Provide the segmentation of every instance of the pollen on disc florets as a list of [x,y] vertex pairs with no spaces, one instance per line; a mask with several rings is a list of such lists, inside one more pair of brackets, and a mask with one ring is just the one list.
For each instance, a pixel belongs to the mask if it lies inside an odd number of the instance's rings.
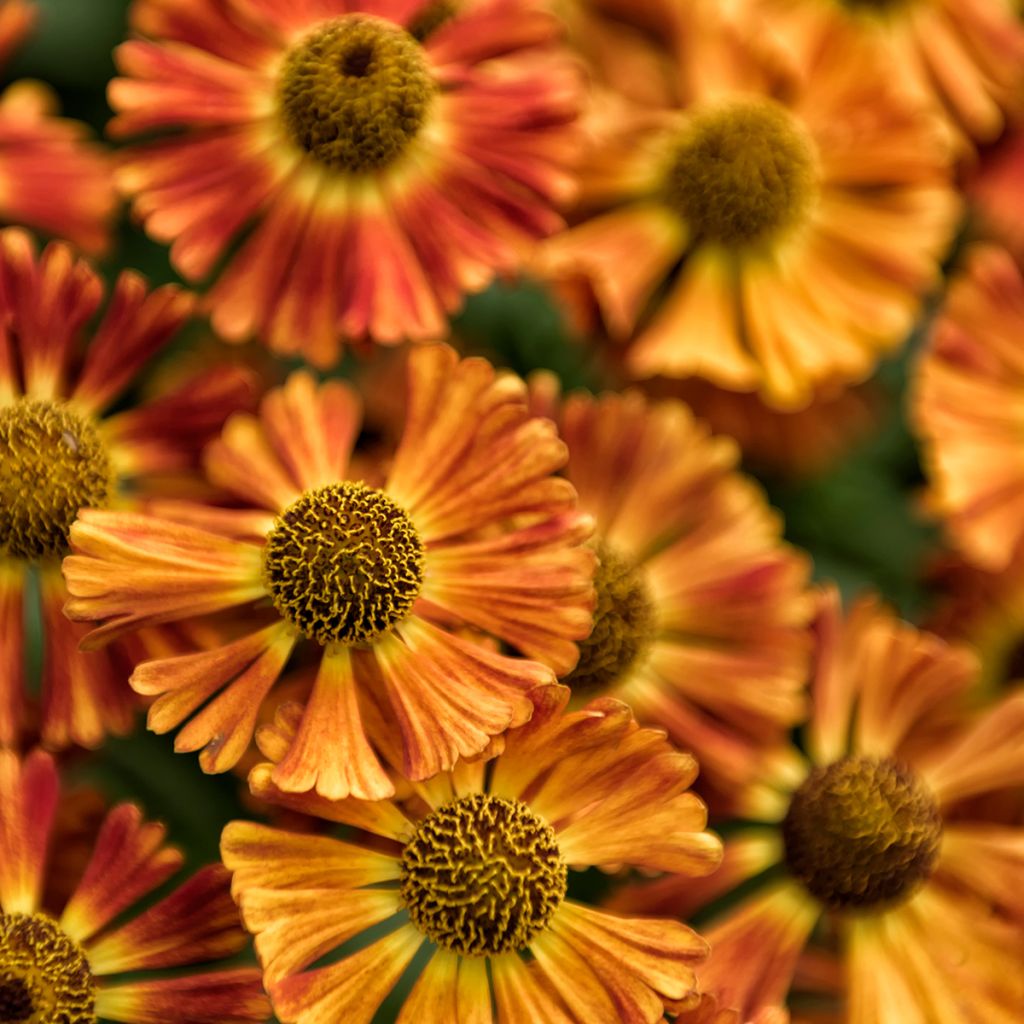
[[8,406],[0,408],[0,554],[30,560],[62,556],[68,551],[68,533],[80,507],[106,506],[114,483],[110,459],[93,421],[72,409],[67,403],[23,398]]
[[938,854],[943,826],[934,796],[908,768],[890,759],[849,757],[815,770],[795,793],[782,826],[786,863],[791,873],[817,898],[833,909],[867,909],[904,900],[930,876]]
[[423,584],[423,544],[408,514],[384,493],[358,482],[341,482],[306,492],[279,516],[268,538],[264,556],[264,577],[277,611],[311,639],[323,644],[340,643],[351,645],[374,641],[411,610]]
[[676,141],[665,184],[666,201],[683,218],[698,240],[733,246],[755,246],[777,238],[804,220],[817,190],[816,156],[812,140],[785,108],[772,100],[761,98],[728,101],[693,113]]
[[398,158],[423,127],[437,90],[423,48],[407,31],[387,20],[363,14],[347,14],[326,22],[294,46],[286,55],[279,78],[279,101],[282,119],[294,141],[323,164],[350,173],[371,172],[383,168]]
[[561,680],[576,693],[594,693],[616,682],[647,653],[655,637],[655,619],[654,608],[641,570],[631,560],[621,557],[604,544],[598,546],[599,565],[595,573],[594,584],[597,601],[593,616],[594,625],[589,636],[579,643],[580,656],[576,667]]
[[6,914],[0,911],[0,1024],[95,1024],[96,986],[86,958],[79,946],[62,931],[54,920],[42,914]]
[[404,849],[401,868],[401,895],[414,925],[437,945],[466,956],[485,956],[522,950],[545,928],[566,894],[567,868],[560,855],[553,829],[521,802],[476,793],[448,803],[427,816]]

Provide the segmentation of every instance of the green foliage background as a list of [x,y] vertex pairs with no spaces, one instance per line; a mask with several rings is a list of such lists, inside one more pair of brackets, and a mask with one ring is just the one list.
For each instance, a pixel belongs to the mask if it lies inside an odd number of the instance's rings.
[[[937,536],[915,511],[921,480],[917,451],[906,425],[904,405],[908,367],[924,325],[901,355],[880,369],[887,410],[878,429],[842,462],[821,475],[798,482],[761,478],[771,501],[784,514],[789,538],[812,554],[817,577],[836,579],[847,597],[867,587],[878,587],[907,617],[917,617],[927,607],[928,595],[921,581],[922,569],[937,546]],[[110,741],[100,753],[71,763],[71,775],[94,782],[112,799],[134,799],[151,816],[165,821],[173,841],[185,851],[191,869],[216,858],[220,828],[231,818],[244,815],[238,781],[232,776],[206,777],[194,757],[173,755],[170,738],[147,734],[141,727],[129,738]],[[115,72],[110,51],[125,37],[128,0],[36,0],[42,15],[37,29],[6,70],[6,81],[27,77],[43,80],[58,92],[64,114],[88,121],[100,135],[110,114],[105,97],[106,84]],[[468,345],[521,373],[545,366],[559,373],[567,387],[603,385],[588,348],[568,336],[554,307],[538,286],[523,284],[498,286],[470,300],[455,324]],[[163,248],[151,242],[123,214],[114,251],[101,267],[110,282],[124,266],[137,268],[155,282],[177,280]],[[400,993],[383,1009],[380,1020],[392,1020]],[[32,655],[30,669],[38,669],[38,656]],[[585,876],[583,887],[597,885]]]

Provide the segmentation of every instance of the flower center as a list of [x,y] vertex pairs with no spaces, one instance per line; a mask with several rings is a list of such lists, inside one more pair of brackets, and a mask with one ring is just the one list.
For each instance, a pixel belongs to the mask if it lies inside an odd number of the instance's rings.
[[411,610],[423,584],[423,544],[407,513],[383,493],[360,483],[346,482],[326,486],[304,493],[277,518],[264,552],[264,577],[277,611],[310,638],[324,645],[338,642],[350,645],[369,642],[379,637]]
[[591,693],[601,690],[622,678],[649,650],[655,635],[655,613],[641,570],[630,561],[619,556],[603,544],[598,547],[599,564],[594,581],[597,598],[592,631],[586,640],[579,643],[580,657],[576,667],[561,680],[576,693]]
[[909,769],[889,759],[849,757],[815,770],[795,793],[782,826],[787,866],[814,896],[833,909],[868,908],[903,900],[930,876],[938,853],[943,825],[934,797]]
[[30,560],[61,556],[68,551],[68,533],[80,507],[106,505],[113,486],[112,466],[94,423],[72,410],[64,403],[21,398],[12,405],[0,408],[0,554]]
[[816,155],[810,138],[786,109],[769,99],[744,99],[718,105],[692,115],[677,141],[666,183],[666,199],[701,240],[733,246],[754,245],[770,241],[803,221],[817,189]]
[[416,927],[437,944],[461,955],[484,956],[522,950],[545,928],[566,894],[567,868],[560,855],[553,829],[521,802],[476,793],[446,804],[427,817],[405,848],[402,861],[401,896]]
[[78,945],[62,932],[55,921],[44,915],[5,914],[0,911],[0,1024],[96,1024],[94,1007],[96,988],[87,960]]
[[416,39],[422,41],[458,14],[460,6],[460,0],[434,0],[422,8],[420,12],[414,17],[409,25],[408,31]]
[[377,171],[397,159],[422,128],[437,90],[423,50],[413,37],[397,25],[377,17],[350,13],[327,22],[298,43],[285,57],[279,83],[279,101],[283,121],[295,142],[322,163],[338,170],[355,173]]

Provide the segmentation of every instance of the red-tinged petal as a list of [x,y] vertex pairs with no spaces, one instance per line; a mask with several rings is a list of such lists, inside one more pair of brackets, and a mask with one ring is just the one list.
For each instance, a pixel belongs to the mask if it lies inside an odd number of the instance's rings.
[[440,66],[448,64],[473,64],[493,59],[524,47],[542,46],[557,41],[562,31],[561,23],[547,11],[501,0],[492,1],[460,12],[460,16],[449,20],[429,36],[425,46],[433,62]]
[[565,464],[566,452],[551,424],[531,418],[526,407],[524,384],[508,375],[498,374],[486,361],[476,358],[460,359],[448,346],[426,346],[412,350],[407,363],[407,412],[404,430],[386,485],[387,492],[409,513],[427,544],[477,528],[497,518],[525,512],[555,513],[573,505],[573,490],[550,476]]
[[361,420],[361,406],[358,394],[342,381],[327,381],[318,387],[309,374],[300,372],[291,375],[284,386],[269,393],[261,405],[261,419],[266,435],[284,466],[300,490],[307,491],[344,479]]
[[262,542],[272,530],[275,518],[272,513],[253,509],[230,509],[211,506],[188,500],[169,498],[147,499],[142,506],[145,512],[159,519],[168,519],[231,538]]
[[379,1006],[394,986],[424,941],[423,936],[412,926],[406,925],[368,947],[332,965],[272,983],[268,986],[275,1012],[284,1024],[325,1024],[329,1021],[344,1021],[348,1024],[370,1024]]
[[591,549],[581,546],[591,531],[589,518],[572,512],[490,539],[457,542],[429,547],[425,559],[425,581],[418,610],[426,614],[428,604],[504,640],[527,656],[550,666],[557,674],[565,674],[576,664],[578,652],[573,641],[583,639],[591,632],[594,599],[591,582],[596,559]]
[[396,343],[407,338],[423,341],[437,340],[447,335],[447,322],[436,296],[410,242],[390,210],[383,206],[378,210],[364,209],[352,219],[348,227],[346,270],[342,278],[346,286],[342,294],[339,327],[346,336],[357,338],[368,336],[385,343]]
[[544,1021],[548,1024],[577,1024],[581,1020],[567,1008],[541,971],[524,963],[516,954],[491,958],[491,965],[495,998],[500,1021]]
[[662,998],[681,1000],[695,989],[697,983],[692,969],[708,958],[709,945],[689,927],[677,921],[621,917],[566,900],[561,906],[549,926],[585,954],[589,963],[594,963],[589,952],[599,951],[626,971],[632,973]]
[[[159,699],[150,709],[149,724],[156,731],[186,710],[193,710],[201,700],[223,685],[223,689],[184,726],[175,739],[175,750],[179,752],[200,750],[200,764],[205,772],[222,773],[237,764],[250,745],[263,701],[280,676],[295,646],[295,637],[286,625],[280,624],[263,631],[265,648],[236,675],[225,680],[223,669],[241,668],[242,659],[250,652],[236,649],[236,657],[227,663],[220,661],[220,672],[212,677],[206,675],[190,687],[183,686]],[[167,683],[166,662],[148,663],[147,676],[139,675],[145,666],[139,666],[132,678],[132,685],[141,688],[158,672]],[[212,667],[210,662],[224,654],[227,648],[211,653],[207,661],[193,661],[187,666],[192,674]],[[243,649],[260,634],[238,641]],[[211,678],[217,684],[211,689]]]
[[349,825],[387,838],[405,842],[413,835],[415,826],[395,803],[389,800],[366,801],[355,798],[340,800],[327,799],[314,792],[296,793],[285,792],[273,783],[274,764],[257,764],[250,773],[248,779],[251,794],[260,799],[303,814]]
[[611,965],[600,957],[593,968],[584,954],[552,930],[547,930],[531,942],[530,950],[550,986],[573,1011],[573,1021],[616,1021],[625,1024],[652,1024],[664,1016],[664,1004],[649,989],[614,974]]
[[102,410],[116,398],[145,364],[170,341],[186,322],[194,308],[194,297],[173,284],[150,291],[146,280],[133,271],[123,271],[117,280],[103,318],[88,348],[83,368],[77,379],[71,398],[90,411]]
[[538,688],[530,695],[535,707],[531,720],[507,736],[505,752],[495,763],[489,789],[492,794],[510,799],[523,799],[528,792],[533,800],[541,792],[550,769],[571,757],[603,746],[614,747],[633,726],[632,716],[628,707],[620,701],[603,699],[593,701],[582,710],[563,714],[570,695],[569,689],[561,685]]
[[223,129],[214,135],[186,136],[148,144],[121,156],[115,178],[122,191],[140,193],[134,207],[152,237],[171,246],[171,262],[187,279],[200,280],[208,275],[236,235],[280,187],[290,168],[286,162],[282,167],[277,136],[245,127]]
[[555,278],[585,276],[592,288],[610,334],[617,338],[629,337],[647,303],[671,266],[686,249],[688,232],[682,222],[661,205],[645,203],[628,206],[589,221],[551,238],[540,251],[537,269],[542,276]]
[[202,869],[158,903],[130,921],[88,943],[88,958],[92,973],[100,975],[177,966],[221,959],[231,955],[243,947],[246,941],[230,891],[230,875],[222,865],[216,864]]
[[124,910],[162,884],[181,866],[183,859],[181,852],[164,845],[166,830],[162,824],[144,821],[141,811],[134,804],[121,804],[109,812],[98,835],[91,859],[79,884],[65,908],[60,920],[62,930],[78,942],[85,942]]
[[271,1009],[264,993],[260,972],[252,967],[232,970],[150,981],[142,981],[101,987],[97,995],[95,1011],[101,1019],[128,1024],[243,1024],[267,1021]]
[[[257,387],[256,375],[242,367],[223,365],[202,370],[175,389],[144,405],[118,413],[102,421],[102,433],[122,475],[137,477],[145,487],[149,475],[159,476],[193,468],[200,451],[220,430],[229,414],[252,405]],[[158,515],[150,506],[146,510]]]
[[42,894],[48,847],[58,800],[59,785],[57,772],[52,756],[41,751],[34,751],[22,761],[12,750],[0,750],[0,906],[4,913],[33,914],[38,908]]
[[132,513],[83,509],[71,530],[72,555],[64,560],[63,569],[71,597],[64,612],[75,621],[102,621],[101,625],[89,633],[86,643],[98,646],[120,634],[144,626],[198,616],[253,601],[265,595],[262,573],[262,548],[175,523]]
[[325,651],[311,696],[304,713],[296,736],[286,756],[274,770],[273,782],[286,792],[304,792],[313,789],[327,799],[342,800],[350,796],[367,800],[389,799],[395,792],[394,786],[371,746],[362,722],[358,697],[358,684],[354,675],[349,649],[342,647]]
[[77,247],[98,256],[109,246],[111,222],[117,204],[108,154],[94,142],[85,124],[54,116],[51,90],[40,83],[23,81],[8,87],[0,98],[0,213],[4,221],[22,224],[72,241]]
[[150,707],[148,722],[150,728],[159,733],[170,731],[223,688],[221,696],[205,708],[179,737],[181,748],[196,749],[205,746],[202,762],[211,769],[225,770],[232,758],[240,757],[251,739],[261,701],[278,677],[294,645],[294,637],[285,625],[278,623],[224,646],[207,651],[144,662],[137,667],[129,682],[138,693],[160,696]]
[[0,232],[0,304],[6,311],[12,325],[16,325],[26,394],[33,398],[54,399],[62,394],[67,365],[80,330],[96,311],[102,299],[103,285],[95,271],[83,260],[76,260],[68,246],[53,242],[37,257],[34,243],[26,232],[12,228]]
[[332,888],[341,891],[397,880],[400,874],[400,864],[397,858],[327,837],[296,834],[250,822],[236,821],[225,826],[221,842],[222,859],[234,876],[232,888],[236,896],[252,889],[290,889]]
[[350,939],[382,923],[400,912],[402,905],[397,889],[365,889],[342,892],[335,888],[319,888],[276,890],[265,888],[246,888],[239,893],[239,904],[246,927],[255,937],[255,944],[269,984],[305,968]]
[[1014,694],[987,710],[957,741],[915,766],[944,805],[986,792],[1024,785],[1024,744],[1020,741],[1024,730],[1024,694]]
[[118,114],[107,127],[112,137],[123,138],[183,124],[220,127],[245,124],[260,117],[266,110],[267,78],[235,63],[191,47],[161,45],[136,39],[121,44],[114,51],[115,64],[124,77],[113,78],[108,85],[107,94],[110,105]]
[[996,906],[1012,909],[1018,920],[1024,920],[1024,894],[1019,883],[1024,864],[1024,828],[996,825],[985,825],[973,822],[959,823],[948,821],[944,823],[940,858],[937,868],[945,880],[949,878],[982,896]]
[[161,37],[185,43],[256,68],[264,66],[273,56],[279,42],[278,37],[269,30],[269,26],[247,21],[222,4],[212,5],[204,0],[146,0],[131,7],[131,26],[142,35],[153,38]]
[[[666,794],[679,788],[681,774],[686,778],[691,760],[688,755],[679,754],[639,762],[626,759],[612,771],[606,772],[600,782],[609,786],[617,779],[623,792],[621,796],[609,795],[571,819],[569,824],[558,829],[559,848],[570,863],[616,866],[625,862],[649,870],[678,872],[697,876],[714,872],[722,858],[722,843],[717,837],[704,831],[708,813],[702,800],[688,792],[669,798]],[[582,807],[585,798],[582,793],[579,798]]]
[[24,570],[19,562],[0,560],[0,746],[14,746],[17,742],[23,726],[26,707],[24,687],[22,681],[24,669],[24,625],[23,620],[24,598]]
[[742,1016],[751,1015],[762,1006],[776,1006],[784,1003],[798,959],[821,912],[816,902],[794,883],[782,882],[764,889],[726,914],[720,922],[702,930],[713,951],[708,963],[698,971],[700,987],[718,996],[722,1004],[737,1008]]
[[687,919],[696,911],[705,907],[782,861],[783,852],[779,830],[762,828],[730,834],[725,844],[722,862],[714,872],[701,878],[674,874],[652,881],[639,881],[620,887],[605,905],[619,913]]
[[126,682],[130,666],[123,652],[109,648],[85,655],[79,648],[88,629],[68,620],[61,611],[67,595],[63,580],[56,570],[44,570],[40,577],[44,654],[43,661],[41,737],[48,747],[59,749],[73,743],[88,748],[98,747],[108,734],[122,735],[128,733],[134,725],[138,702]]
[[482,753],[492,737],[528,720],[534,709],[528,694],[534,687],[555,682],[552,672],[538,663],[509,658],[443,631],[413,615],[398,627],[396,635],[378,643],[374,650],[387,698],[401,730],[405,773],[414,780],[426,779],[440,771],[451,769],[459,757],[466,758]]
[[293,478],[272,446],[262,422],[256,417],[246,413],[237,413],[228,420],[219,438],[211,442],[204,454],[204,466],[208,477],[212,483],[263,509],[280,512],[301,495],[302,488]]
[[460,967],[460,957],[443,949],[437,949],[420,975],[403,1005],[396,1024],[424,1024],[435,1021],[447,1021],[453,1024],[462,1024],[458,1000],[458,978]]

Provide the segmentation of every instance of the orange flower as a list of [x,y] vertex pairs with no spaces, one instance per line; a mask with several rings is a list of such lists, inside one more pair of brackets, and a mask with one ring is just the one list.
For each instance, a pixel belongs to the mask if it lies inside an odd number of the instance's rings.
[[176,127],[174,137],[137,148],[122,164],[119,180],[153,238],[172,244],[171,261],[190,280],[206,278],[240,233],[251,227],[251,234],[225,267],[210,297],[214,327],[234,341],[258,333],[279,353],[296,353],[323,367],[338,361],[340,336],[385,342],[441,337],[464,294],[484,288],[497,270],[517,267],[524,245],[562,225],[552,206],[568,192],[579,75],[557,48],[557,23],[531,0],[496,0],[460,5],[419,41],[407,31],[432,5],[417,0],[201,0],[183,9],[168,0],[142,0],[132,6],[132,25],[153,41],[133,40],[117,49],[120,77],[109,86],[117,138]]
[[[110,224],[117,203],[107,154],[91,140],[87,126],[56,116],[56,96],[42,83],[23,81],[9,87],[0,96],[0,221],[21,224],[70,240],[85,251],[98,254],[107,248]],[[0,63],[5,62],[35,21],[35,7],[20,0],[0,0]]]
[[1020,352],[1020,339],[1024,330],[1024,278],[1007,253],[989,246],[979,246],[969,252],[963,271],[953,282],[917,369],[912,405],[914,421],[924,445],[923,459],[930,484],[930,506],[942,519],[952,540],[969,560],[983,569],[1000,570],[1009,564],[1024,535],[1024,446],[1021,442],[1019,405],[1024,394],[1024,364]]
[[969,141],[990,142],[1002,132],[1007,113],[1024,113],[1024,32],[1014,0],[873,0],[864,3],[844,0],[740,0],[747,8],[747,17],[763,19],[764,29],[778,35],[799,54],[821,33],[837,29],[864,40],[881,53],[889,79],[941,112]]
[[612,339],[630,343],[624,362],[632,376],[702,377],[731,390],[758,391],[770,405],[792,409],[809,403],[817,386],[859,380],[871,374],[879,355],[902,344],[920,311],[922,294],[939,280],[939,265],[959,216],[960,203],[950,183],[951,148],[942,127],[893,87],[871,49],[839,31],[824,35],[797,74],[776,51],[709,7],[685,43],[686,106],[669,112],[638,108],[614,119],[585,162],[576,226],[543,244],[537,270],[578,299],[581,282],[591,289]]
[[104,286],[96,272],[61,243],[51,243],[39,257],[29,236],[17,228],[0,232],[0,585],[0,745],[14,744],[26,721],[26,700],[22,685],[26,603],[36,588],[28,580],[37,578],[44,637],[41,736],[47,746],[98,745],[108,731],[124,732],[131,728],[136,701],[126,682],[129,669],[124,648],[86,657],[77,650],[84,630],[66,620],[61,610],[66,597],[59,561],[67,552],[68,530],[80,506],[125,505],[131,496],[151,493],[194,469],[199,448],[231,412],[252,396],[249,376],[228,368],[185,383],[160,399],[103,418],[147,361],[173,337],[192,311],[192,297],[171,285],[148,292],[146,282],[134,272],[123,272],[88,345],[81,345],[85,327],[101,306]]
[[[249,742],[260,703],[278,678],[296,645],[305,639],[319,645],[320,671],[294,746],[274,774],[282,789],[375,799],[395,792],[374,751],[393,732],[401,737],[408,777],[422,780],[484,750],[494,736],[529,719],[533,706],[528,692],[576,663],[575,643],[590,628],[592,555],[583,545],[591,523],[574,512],[576,493],[567,481],[554,477],[567,455],[551,424],[529,416],[522,382],[479,359],[461,360],[446,346],[422,346],[409,355],[406,427],[381,488],[346,477],[360,421],[358,397],[337,380],[318,386],[303,372],[264,398],[259,417],[236,416],[206,454],[211,481],[254,507],[238,511],[198,507],[189,523],[121,513],[84,511],[72,529],[73,556],[65,560],[71,618],[103,622],[87,639],[90,647],[142,625],[185,619],[256,603],[252,633],[216,650],[142,664],[131,679],[139,693],[160,695],[150,712],[150,727],[162,733],[195,715],[176,739],[177,750],[198,750],[206,771],[224,771],[238,761]],[[502,639],[532,660],[506,656],[458,635],[462,623]]]
[[594,543],[600,562],[596,576],[597,606],[592,634],[581,645],[580,662],[561,680],[580,695],[610,694],[629,703],[642,721],[663,726],[675,742],[697,754],[703,780],[725,795],[747,782],[758,763],[758,748],[777,743],[803,715],[812,598],[806,590],[809,562],[781,541],[781,524],[757,485],[737,472],[738,452],[730,438],[716,438],[679,402],[648,403],[638,392],[592,396],[579,392],[560,400],[555,377],[539,373],[532,380],[534,410],[555,420],[570,451],[566,475],[579,493],[580,508],[596,520]]
[[713,955],[700,974],[700,985],[743,1013],[784,1002],[801,954],[820,921],[820,940],[834,936],[846,970],[837,981],[845,991],[847,1024],[1011,1024],[1019,1019],[1024,993],[1018,952],[1024,939],[1024,902],[1018,881],[1024,868],[1024,829],[961,813],[977,796],[1024,786],[1024,693],[1014,694],[976,716],[964,716],[963,699],[977,672],[973,655],[899,621],[871,600],[861,601],[843,622],[834,592],[826,594],[817,626],[818,648],[811,717],[804,732],[809,762],[794,748],[779,751],[736,805],[743,824],[727,843],[722,869],[705,882],[685,887],[673,879],[637,886],[617,897],[616,906],[636,912],[685,913],[744,884],[746,893],[707,925]]
[[5,1021],[92,1024],[98,1019],[134,1024],[236,1024],[265,1021],[270,1013],[258,970],[246,968],[168,974],[165,970],[225,959],[240,950],[247,941],[230,896],[228,874],[221,865],[211,865],[196,874],[158,902],[126,918],[122,916],[173,876],[184,862],[180,852],[164,844],[164,826],[144,821],[138,807],[125,803],[113,808],[102,821],[89,862],[58,916],[42,909],[42,898],[61,800],[57,772],[51,756],[37,750],[21,762],[12,751],[0,751],[0,1007]]
[[[706,957],[706,943],[678,921],[623,917],[565,898],[569,868],[631,866],[692,877],[712,872],[721,855],[721,842],[705,831],[705,807],[687,788],[698,771],[692,757],[672,749],[661,732],[638,728],[625,704],[601,699],[578,712],[563,714],[567,690],[549,686],[537,695],[538,708],[531,722],[507,733],[503,753],[489,762],[461,763],[454,771],[414,787],[410,803],[341,801],[283,794],[272,784],[273,764],[258,765],[249,779],[256,794],[372,834],[349,841],[295,834],[248,822],[233,822],[223,831],[222,854],[233,875],[232,890],[255,942],[277,1017],[287,1024],[366,1024],[423,947],[431,953],[398,1019],[423,1024],[494,1020],[498,1024],[592,1024],[615,1021],[650,1024],[696,1001],[692,966]],[[293,745],[298,708],[282,708],[276,726],[259,737],[267,757],[278,760]],[[388,933],[323,967],[314,964],[350,940],[384,928]]]

